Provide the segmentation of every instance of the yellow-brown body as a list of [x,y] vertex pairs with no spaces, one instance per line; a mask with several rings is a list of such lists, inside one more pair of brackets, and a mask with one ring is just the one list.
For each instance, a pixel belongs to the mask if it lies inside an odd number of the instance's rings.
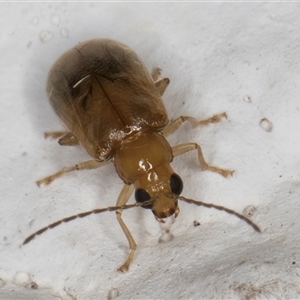
[[[113,162],[118,174],[125,184],[118,198],[116,206],[93,210],[63,219],[41,229],[30,236],[24,241],[24,245],[47,229],[55,227],[64,222],[68,222],[78,217],[84,217],[94,213],[100,213],[106,211],[116,211],[118,220],[129,242],[130,252],[125,262],[118,270],[126,271],[132,261],[137,246],[129,230],[121,217],[122,210],[137,206],[150,208],[159,222],[164,222],[163,218],[179,213],[178,200],[226,211],[237,216],[245,221],[258,231],[260,230],[251,220],[227,208],[190,199],[180,196],[183,188],[183,183],[181,179],[173,170],[170,164],[174,157],[196,149],[201,169],[214,171],[226,177],[233,174],[233,170],[227,170],[207,164],[203,156],[201,148],[197,143],[184,143],[171,147],[165,137],[175,131],[185,121],[189,122],[193,127],[219,122],[222,117],[227,117],[226,113],[219,114],[205,120],[200,121],[188,116],[182,116],[170,122],[161,97],[170,82],[168,78],[159,79],[160,69],[155,69],[150,76],[142,61],[133,50],[119,42],[109,39],[95,39],[81,43],[64,53],[55,63],[50,70],[47,82],[47,93],[51,105],[65,127],[66,131],[45,133],[45,135],[59,138],[60,145],[82,145],[93,159],[66,168],[37,182],[39,184],[48,184],[68,171],[97,168],[109,162]],[[126,204],[135,188],[136,204]]]

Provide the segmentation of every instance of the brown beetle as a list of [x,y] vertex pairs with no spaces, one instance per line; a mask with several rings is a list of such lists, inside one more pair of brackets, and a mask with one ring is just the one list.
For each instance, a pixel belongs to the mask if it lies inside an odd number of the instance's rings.
[[[37,182],[37,184],[48,184],[64,173],[76,170],[91,169],[100,167],[109,162],[113,162],[118,174],[125,184],[118,198],[116,206],[94,210],[69,217],[47,226],[28,237],[24,242],[25,245],[36,236],[51,228],[79,217],[84,217],[93,213],[99,213],[110,210],[116,211],[117,218],[128,240],[131,250],[125,262],[118,270],[126,271],[132,261],[137,246],[130,232],[121,217],[122,210],[139,206],[151,209],[156,219],[160,222],[164,222],[163,218],[179,214],[178,200],[226,211],[242,219],[252,226],[257,231],[261,231],[250,219],[228,208],[180,197],[183,187],[182,179],[175,173],[170,165],[174,157],[178,156],[192,150],[197,150],[201,170],[209,170],[219,173],[225,177],[232,175],[234,171],[221,169],[206,163],[200,146],[195,143],[186,143],[171,147],[165,137],[175,131],[183,122],[187,121],[194,127],[220,121],[222,117],[227,117],[225,113],[219,114],[205,120],[199,121],[192,117],[182,116],[170,122],[165,107],[161,98],[169,83],[169,78],[159,79],[160,72],[158,68],[149,74],[144,64],[134,51],[119,42],[109,39],[94,39],[79,44],[62,55],[56,62],[50,70],[47,82],[47,93],[52,107],[68,131],[62,132],[49,132],[44,135],[59,139],[59,145],[82,145],[94,159],[86,161],[64,169]],[[135,188],[136,204],[126,204]]]

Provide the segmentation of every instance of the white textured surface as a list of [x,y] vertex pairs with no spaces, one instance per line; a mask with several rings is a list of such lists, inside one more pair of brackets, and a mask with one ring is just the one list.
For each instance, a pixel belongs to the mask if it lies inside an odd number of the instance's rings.
[[[300,166],[300,74],[299,49],[300,5],[296,3],[209,3],[98,3],[86,4],[78,3],[10,4],[0,3],[1,46],[0,51],[0,123],[1,207],[0,216],[0,299],[105,299],[120,296],[116,299],[171,299],[230,298],[243,299],[266,298],[300,298],[299,220]],[[43,131],[61,129],[59,122],[49,107],[45,94],[45,80],[50,66],[61,53],[79,42],[94,37],[111,37],[131,46],[141,57],[149,68],[159,66],[172,81],[163,99],[172,119],[181,114],[204,118],[223,111],[228,113],[229,119],[221,123],[191,130],[186,124],[169,139],[172,144],[193,140],[201,144],[206,158],[211,163],[237,170],[233,177],[227,180],[212,172],[199,172],[195,152],[175,159],[174,166],[185,182],[184,196],[227,206],[241,212],[254,206],[253,220],[262,228],[263,233],[257,234],[245,223],[230,215],[181,203],[181,213],[170,229],[176,238],[168,242],[158,243],[161,233],[159,225],[149,211],[140,209],[124,212],[124,218],[139,246],[133,263],[128,273],[123,274],[116,271],[128,252],[127,242],[112,212],[74,221],[49,231],[25,246],[21,246],[24,239],[34,231],[61,218],[90,209],[114,204],[122,185],[112,166],[90,171],[76,172],[58,180],[48,187],[37,188],[35,181],[64,167],[87,159],[88,155],[81,148],[61,147],[55,142],[43,139]],[[266,122],[259,123],[264,118],[271,122],[272,130]],[[193,227],[194,220],[200,221],[201,226]]]

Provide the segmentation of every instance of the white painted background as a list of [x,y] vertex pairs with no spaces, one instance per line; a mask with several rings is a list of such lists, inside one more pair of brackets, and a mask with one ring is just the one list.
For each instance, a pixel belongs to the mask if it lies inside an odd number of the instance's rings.
[[[224,298],[243,299],[272,298],[300,298],[300,264],[299,247],[300,227],[298,219],[300,204],[300,59],[300,5],[295,3],[41,3],[0,3],[0,10],[0,138],[1,191],[0,228],[0,299],[105,299],[119,292],[118,299],[188,299]],[[226,179],[217,174],[199,171],[195,152],[176,158],[173,166],[185,182],[184,196],[229,207],[241,212],[250,205],[256,208],[252,218],[264,231],[260,234],[232,215],[180,202],[181,212],[171,229],[175,239],[164,243],[158,242],[162,232],[150,211],[139,209],[124,212],[124,218],[139,246],[133,263],[128,273],[123,274],[116,271],[127,255],[128,244],[112,212],[77,220],[48,231],[25,246],[21,246],[24,239],[33,232],[50,223],[73,214],[114,204],[122,187],[112,165],[100,169],[69,174],[47,187],[38,188],[34,181],[65,167],[89,158],[82,148],[62,147],[55,142],[43,138],[43,131],[61,129],[59,122],[49,106],[45,93],[45,82],[48,70],[61,53],[79,42],[94,37],[111,37],[131,46],[141,57],[149,68],[159,66],[172,82],[163,98],[171,119],[180,115],[191,115],[201,119],[223,111],[228,113],[229,118],[221,123],[192,130],[186,123],[169,140],[172,145],[187,141],[195,141],[202,145],[205,156],[210,163],[236,170],[233,178]],[[258,123],[265,117],[274,125],[270,132],[265,131]],[[39,288],[32,290],[28,275]],[[194,227],[193,220],[198,220],[202,225]]]

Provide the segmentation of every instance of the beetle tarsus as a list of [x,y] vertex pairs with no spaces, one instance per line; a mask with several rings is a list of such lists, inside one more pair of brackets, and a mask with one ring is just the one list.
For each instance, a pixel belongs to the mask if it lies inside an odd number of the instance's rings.
[[36,182],[39,187],[43,184],[45,185],[49,185],[52,181],[58,177],[60,177],[63,173],[63,171],[60,171],[52,175],[46,177],[40,180],[39,180]]
[[208,166],[207,169],[211,171],[219,173],[221,175],[226,178],[233,176],[233,174],[235,171],[236,170],[224,169],[214,166]]
[[127,259],[123,265],[118,268],[118,271],[123,272],[123,273],[128,271],[129,268],[132,261],[133,261],[134,255],[135,250],[131,250],[129,254]]
[[211,123],[216,123],[221,121],[223,117],[224,118],[228,119],[227,118],[227,113],[225,112],[222,113],[214,115],[211,117],[207,119],[199,121],[198,124],[199,125],[207,125]]

